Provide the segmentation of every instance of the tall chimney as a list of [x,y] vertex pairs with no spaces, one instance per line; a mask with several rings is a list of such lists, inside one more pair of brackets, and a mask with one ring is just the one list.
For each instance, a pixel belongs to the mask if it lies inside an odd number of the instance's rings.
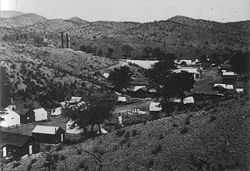
[[61,47],[64,48],[64,34],[65,33],[61,32]]
[[66,33],[66,48],[70,48],[70,38],[69,33]]

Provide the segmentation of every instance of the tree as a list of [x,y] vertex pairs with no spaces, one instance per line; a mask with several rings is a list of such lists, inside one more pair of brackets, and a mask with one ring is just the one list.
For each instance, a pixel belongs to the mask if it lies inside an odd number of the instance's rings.
[[106,55],[106,57],[110,57],[111,58],[113,54],[114,50],[114,49],[109,47],[107,50]]
[[250,63],[249,57],[250,57],[249,53],[239,52],[241,51],[234,53],[230,60],[230,64],[232,65],[232,70],[237,73],[240,74],[249,74],[249,61]]
[[98,125],[98,129],[100,133],[101,131],[101,126],[100,126],[106,119],[110,118],[112,109],[113,109],[115,102],[115,97],[109,94],[102,94],[98,93],[100,94],[92,94],[88,96],[87,97],[85,101],[86,104],[80,107],[76,108],[66,107],[63,112],[63,115],[68,118],[70,118],[75,121],[80,128],[83,128],[85,133],[87,133],[87,126],[91,125],[91,132],[95,131],[93,129],[95,125]]
[[109,79],[112,83],[114,86],[116,90],[119,90],[117,91],[124,89],[122,88],[127,88],[129,86],[131,79],[132,73],[129,68],[130,67],[124,66],[123,67],[117,68],[114,69],[110,74]]
[[157,84],[162,85],[164,84],[167,77],[171,72],[171,70],[175,68],[175,66],[174,61],[175,57],[174,55],[170,55],[164,60],[162,60],[154,65],[153,68],[147,71],[147,75],[151,81],[152,83],[156,83]]
[[171,97],[178,96],[182,98],[184,98],[184,93],[185,91],[189,91],[193,88],[194,82],[193,74],[191,74],[187,72],[182,72],[178,73],[173,73],[169,76],[167,77],[166,82],[164,85],[163,90],[162,88],[162,93],[166,101]]
[[11,88],[8,77],[7,73],[6,68],[2,67],[0,67],[0,109],[2,109],[6,107],[10,104],[10,92]]
[[131,57],[132,55],[132,51],[134,50],[131,46],[126,44],[127,45],[123,45],[121,48],[122,52],[122,56],[127,57]]

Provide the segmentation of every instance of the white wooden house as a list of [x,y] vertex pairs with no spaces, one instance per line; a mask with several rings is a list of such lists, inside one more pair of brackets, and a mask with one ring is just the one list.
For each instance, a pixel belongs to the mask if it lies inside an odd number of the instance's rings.
[[7,108],[5,110],[1,111],[0,112],[0,127],[11,127],[20,125],[20,115],[16,113],[17,112],[11,110]]
[[35,118],[35,121],[43,121],[48,120],[48,112],[43,108],[38,108],[40,109],[35,109],[33,110]]
[[57,107],[51,110],[51,116],[58,116],[62,114],[62,109],[63,111],[62,107]]

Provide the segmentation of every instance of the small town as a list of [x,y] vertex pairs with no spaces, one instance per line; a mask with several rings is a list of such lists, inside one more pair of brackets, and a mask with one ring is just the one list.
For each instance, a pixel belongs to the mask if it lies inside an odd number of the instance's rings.
[[218,22],[182,16],[177,16],[163,20],[148,22],[106,21],[88,21],[78,17],[66,19],[52,18],[36,14],[3,9],[7,2],[0,0],[0,50],[0,171],[96,171],[155,170],[178,171],[250,171],[249,157],[250,153],[250,103],[249,99],[250,77],[249,42],[246,37],[250,37],[249,20],[230,22]]

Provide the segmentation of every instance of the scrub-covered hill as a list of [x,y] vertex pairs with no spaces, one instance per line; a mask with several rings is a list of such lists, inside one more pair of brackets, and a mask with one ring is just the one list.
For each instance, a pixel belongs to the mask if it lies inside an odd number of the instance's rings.
[[88,22],[75,17],[67,20],[61,19],[42,20],[33,24],[25,24],[25,26],[18,28],[19,32],[5,34],[4,40],[15,41],[29,41],[35,39],[33,43],[37,41],[37,39],[46,37],[53,46],[59,47],[61,44],[60,32],[69,32],[71,39],[71,47],[78,50],[79,49],[100,55],[116,58],[158,58],[162,52],[175,54],[179,57],[193,58],[202,55],[224,54],[229,54],[233,51],[241,50],[245,52],[250,45],[248,39],[250,33],[249,28],[249,21],[244,21],[232,23],[222,23],[197,19],[181,16],[177,16],[166,20],[143,23],[129,22],[120,22],[104,21]]

